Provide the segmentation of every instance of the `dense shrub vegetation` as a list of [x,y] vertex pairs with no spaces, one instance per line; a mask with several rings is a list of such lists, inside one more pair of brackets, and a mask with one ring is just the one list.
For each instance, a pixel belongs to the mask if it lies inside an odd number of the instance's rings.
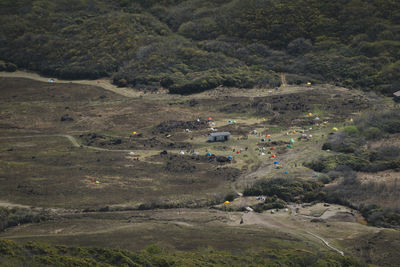
[[369,112],[364,114],[355,120],[354,125],[346,126],[342,131],[331,134],[323,145],[322,149],[334,151],[339,153],[307,163],[308,167],[320,172],[327,172],[333,170],[339,166],[348,166],[357,171],[376,172],[391,169],[400,169],[400,147],[383,145],[373,149],[364,148],[367,142],[377,140],[390,138],[391,135],[400,133],[400,113],[398,109],[380,112]]
[[154,0],[150,1],[116,0],[58,0],[12,1],[0,1],[0,59],[45,74],[68,79],[95,78],[112,74],[115,83],[121,86],[154,87],[165,86],[175,93],[191,93],[205,90],[222,85],[246,88],[256,86],[279,86],[279,72],[289,73],[288,83],[303,83],[310,80],[328,82],[351,87],[356,87],[388,94],[400,89],[400,2],[393,0],[350,0],[336,1],[302,0],[267,1],[251,0],[244,1],[234,0]]
[[378,207],[377,203],[364,203],[365,196],[388,195],[398,195],[398,190],[397,185],[387,185],[384,183],[361,183],[357,177],[357,171],[373,173],[388,170],[393,170],[399,172],[400,178],[400,147],[391,144],[376,146],[373,148],[369,147],[369,143],[391,138],[396,138],[400,132],[400,113],[398,109],[386,111],[365,113],[358,118],[354,120],[354,125],[345,126],[341,131],[331,134],[322,149],[336,152],[329,156],[320,158],[314,161],[305,163],[307,166],[316,171],[326,173],[330,180],[341,178],[341,181],[324,189],[325,195],[325,201],[350,206],[360,210],[369,223],[373,225],[385,227],[400,227],[400,211],[393,207],[391,209]]
[[167,252],[154,245],[142,251],[137,253],[125,250],[92,248],[78,247],[54,246],[42,243],[36,243],[30,242],[20,245],[12,241],[4,240],[0,240],[0,265],[5,266],[308,266],[366,266],[357,260],[348,256],[343,257],[337,254],[329,253],[315,253],[308,251],[298,249],[294,250],[263,249],[258,252],[254,251],[245,254],[235,255],[222,251],[216,251],[209,249],[205,251],[185,252],[175,251]]
[[325,202],[334,203],[351,207],[360,211],[369,224],[381,227],[393,227],[397,228],[400,227],[400,210],[394,207],[388,208],[383,208],[374,202],[372,205],[370,200],[369,203],[364,203],[366,196],[373,196],[385,194],[389,194],[394,195],[398,194],[398,189],[396,185],[387,185],[384,183],[361,183],[357,177],[357,173],[347,166],[339,166],[334,171],[330,171],[328,175],[332,180],[334,179],[341,178],[340,182],[338,182],[323,189],[325,196]]
[[10,209],[2,207],[0,207],[0,231],[2,231],[6,228],[16,226],[20,224],[38,222],[47,220],[51,217],[47,211],[33,211],[29,209],[25,208],[14,208]]
[[253,186],[246,188],[243,194],[245,196],[257,196],[261,195],[266,197],[265,201],[253,207],[256,212],[262,212],[263,210],[274,209],[280,209],[285,207],[287,202],[310,202],[325,199],[325,193],[320,190],[323,186],[323,183],[319,181],[307,181],[299,179],[289,178],[278,178],[257,181]]

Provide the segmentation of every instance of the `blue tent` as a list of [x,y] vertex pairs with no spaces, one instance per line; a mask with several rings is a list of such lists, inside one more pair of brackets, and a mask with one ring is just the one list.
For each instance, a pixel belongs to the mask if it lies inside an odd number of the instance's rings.
[[233,158],[233,156],[229,155],[227,158],[230,160],[234,159]]
[[275,164],[279,164],[279,162],[277,161],[272,162]]
[[283,173],[287,174],[290,172],[286,171]]
[[207,151],[206,156],[211,156],[211,154],[212,153],[208,152]]

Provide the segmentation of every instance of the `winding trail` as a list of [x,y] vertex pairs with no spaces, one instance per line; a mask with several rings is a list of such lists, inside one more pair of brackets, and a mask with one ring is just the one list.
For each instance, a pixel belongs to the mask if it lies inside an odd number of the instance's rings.
[[326,246],[333,250],[337,252],[341,255],[344,256],[344,252],[330,245],[326,240],[319,236],[315,234],[308,231],[307,232],[307,233],[322,241]]
[[90,146],[83,145],[79,144],[77,140],[72,135],[62,134],[53,134],[51,135],[36,135],[18,136],[4,137],[0,137],[0,140],[8,139],[25,138],[36,138],[55,137],[63,137],[68,139],[74,147],[80,147],[95,150],[101,151],[116,152],[129,152],[133,150],[116,150],[103,148]]
[[[56,83],[67,83],[80,84],[96,86],[101,87],[106,90],[111,91],[117,94],[125,97],[134,98],[141,97],[139,96],[143,94],[138,91],[131,88],[122,87],[118,87],[112,84],[108,78],[103,78],[95,80],[61,80],[54,78],[51,79]],[[23,71],[16,71],[14,72],[0,72],[0,77],[11,78],[25,78],[43,82],[48,82],[49,78],[41,76],[35,73]]]
[[[276,229],[280,230],[285,229],[284,232],[291,233],[295,235],[300,235],[298,234],[303,231],[298,226],[285,222],[285,220],[282,220],[277,217],[272,218],[265,214],[261,214],[254,212],[249,212],[247,213],[243,213],[241,218],[243,219],[244,225],[255,225],[264,226],[271,229]],[[322,241],[329,249],[333,250],[343,256],[344,256],[344,252],[330,245],[328,241],[321,237],[311,232],[306,231],[306,233]],[[237,225],[237,222],[234,223]]]

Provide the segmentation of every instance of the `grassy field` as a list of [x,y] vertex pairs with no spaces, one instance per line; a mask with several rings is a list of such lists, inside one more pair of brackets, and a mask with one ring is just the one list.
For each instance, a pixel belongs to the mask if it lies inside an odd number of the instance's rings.
[[[374,246],[359,248],[360,241],[384,235],[386,240],[396,240],[398,232],[386,236],[386,231],[359,223],[357,214],[344,207],[290,207],[288,212],[268,213],[244,213],[240,210],[257,202],[254,197],[239,197],[228,206],[221,205],[228,193],[240,193],[260,179],[268,179],[278,176],[307,180],[317,180],[314,171],[304,167],[304,162],[334,153],[321,150],[322,144],[333,127],[343,127],[345,121],[356,114],[371,107],[367,96],[341,88],[329,86],[306,88],[287,86],[272,94],[262,89],[253,89],[241,96],[218,89],[191,96],[179,96],[160,94],[133,94],[128,97],[103,87],[76,83],[48,83],[21,78],[4,78],[0,79],[0,164],[0,205],[5,206],[17,204],[46,209],[52,216],[48,220],[11,227],[0,233],[0,237],[21,242],[36,240],[57,244],[106,247],[139,250],[154,243],[165,249],[194,250],[210,247],[236,252],[258,248],[295,249],[326,252],[333,251],[308,231],[327,239],[329,243],[345,253],[375,263],[393,262],[397,256],[396,252],[387,259],[370,255],[381,248]],[[207,137],[211,127],[232,133],[231,140],[223,143],[207,143]],[[302,132],[313,138],[299,140]],[[315,123],[315,115],[328,124]],[[237,205],[236,211],[228,212],[224,209]],[[209,125],[206,120],[211,116],[215,125]],[[291,139],[295,140],[291,148],[286,148]],[[390,249],[395,250],[399,245],[394,242]],[[231,162],[225,160],[228,155],[234,156]],[[208,151],[217,157],[205,157]],[[283,168],[276,169],[275,159]],[[194,151],[199,152],[199,156],[191,156]],[[317,218],[323,221],[311,222]]]

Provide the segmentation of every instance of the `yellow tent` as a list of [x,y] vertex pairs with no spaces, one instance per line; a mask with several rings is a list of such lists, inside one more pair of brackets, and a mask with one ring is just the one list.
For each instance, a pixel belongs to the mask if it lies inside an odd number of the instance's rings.
[[337,132],[338,130],[339,129],[335,127],[331,129],[333,130],[331,131],[333,131]]
[[229,204],[230,202],[229,201],[225,201],[224,204]]
[[138,133],[135,131],[133,131],[132,134],[135,135]]
[[308,113],[308,117],[309,115],[310,117],[314,115],[312,113]]

